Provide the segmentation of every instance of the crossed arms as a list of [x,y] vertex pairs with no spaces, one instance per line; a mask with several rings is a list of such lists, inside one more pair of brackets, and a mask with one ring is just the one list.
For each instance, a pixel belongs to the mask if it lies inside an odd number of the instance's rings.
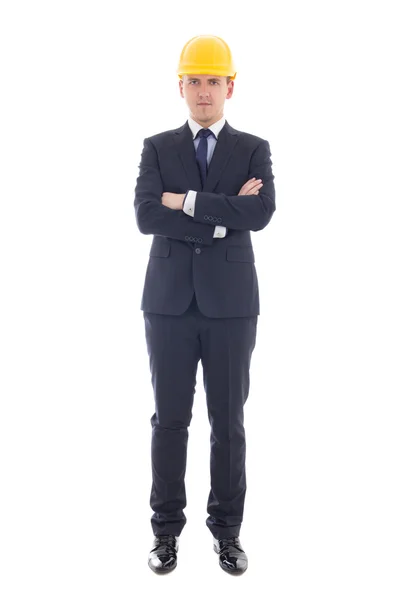
[[145,137],[135,192],[134,206],[137,225],[141,233],[159,235],[185,241],[188,236],[202,237],[202,244],[210,245],[214,242],[215,222],[210,224],[210,215],[217,217],[220,225],[230,229],[259,231],[268,224],[275,210],[275,199],[274,176],[272,172],[269,143],[263,139],[253,153],[249,164],[249,178],[258,178],[262,180],[262,186],[257,194],[231,195],[220,193],[196,192],[195,212],[191,217],[182,210],[182,201],[185,195],[166,192],[174,208],[164,205],[161,200],[164,193],[156,151],[151,141]]

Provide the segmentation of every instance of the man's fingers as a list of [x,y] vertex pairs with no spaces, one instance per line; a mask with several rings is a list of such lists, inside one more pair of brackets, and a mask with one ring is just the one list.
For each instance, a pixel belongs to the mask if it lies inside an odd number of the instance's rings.
[[243,188],[244,194],[244,195],[248,194],[247,195],[254,193],[259,190],[262,186],[264,184],[260,183],[258,184],[251,184]]

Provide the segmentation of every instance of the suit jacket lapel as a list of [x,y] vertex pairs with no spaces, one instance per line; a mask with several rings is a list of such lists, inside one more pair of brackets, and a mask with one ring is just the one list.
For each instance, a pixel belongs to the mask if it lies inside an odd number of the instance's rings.
[[227,166],[233,150],[239,138],[238,131],[232,128],[226,120],[224,126],[219,133],[217,142],[209,166],[207,178],[203,190],[202,188],[200,174],[198,166],[196,162],[196,157],[192,133],[187,121],[185,124],[174,132],[175,146],[182,162],[188,181],[188,188],[197,191],[213,192],[219,181],[224,170]]

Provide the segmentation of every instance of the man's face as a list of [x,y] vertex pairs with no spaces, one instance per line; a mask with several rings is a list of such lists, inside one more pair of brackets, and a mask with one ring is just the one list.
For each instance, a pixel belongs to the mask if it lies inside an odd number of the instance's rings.
[[190,115],[193,119],[204,127],[208,127],[223,117],[225,99],[229,99],[233,95],[234,81],[227,82],[226,76],[220,76],[200,74],[197,75],[183,75],[183,79],[179,81],[180,95],[185,99],[190,111]]

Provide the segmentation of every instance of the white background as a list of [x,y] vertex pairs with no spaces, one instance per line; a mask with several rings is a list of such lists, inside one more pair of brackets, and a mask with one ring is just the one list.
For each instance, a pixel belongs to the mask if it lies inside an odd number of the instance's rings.
[[[0,596],[5,599],[104,599],[202,597],[242,598],[244,594],[276,600],[398,599],[400,594],[399,387],[399,162],[398,25],[394,17],[395,2],[269,2],[233,4],[210,2],[3,2],[0,15],[1,95],[1,212],[0,219],[1,349]],[[146,564],[153,537],[150,525],[150,420],[154,407],[140,299],[152,236],[141,235],[134,219],[133,196],[144,137],[183,125],[189,112],[179,93],[176,69],[182,46],[193,36],[207,33],[221,36],[231,47],[237,70],[233,97],[225,103],[225,116],[233,127],[261,136],[270,142],[275,180],[277,209],[268,227],[252,235],[260,287],[261,312],[252,363],[250,395],[245,408],[248,486],[241,540],[250,561],[246,575],[236,579],[221,571],[205,521],[209,482],[209,435],[201,363],[189,435],[186,524],[181,536],[177,571],[165,578],[156,577]]]

